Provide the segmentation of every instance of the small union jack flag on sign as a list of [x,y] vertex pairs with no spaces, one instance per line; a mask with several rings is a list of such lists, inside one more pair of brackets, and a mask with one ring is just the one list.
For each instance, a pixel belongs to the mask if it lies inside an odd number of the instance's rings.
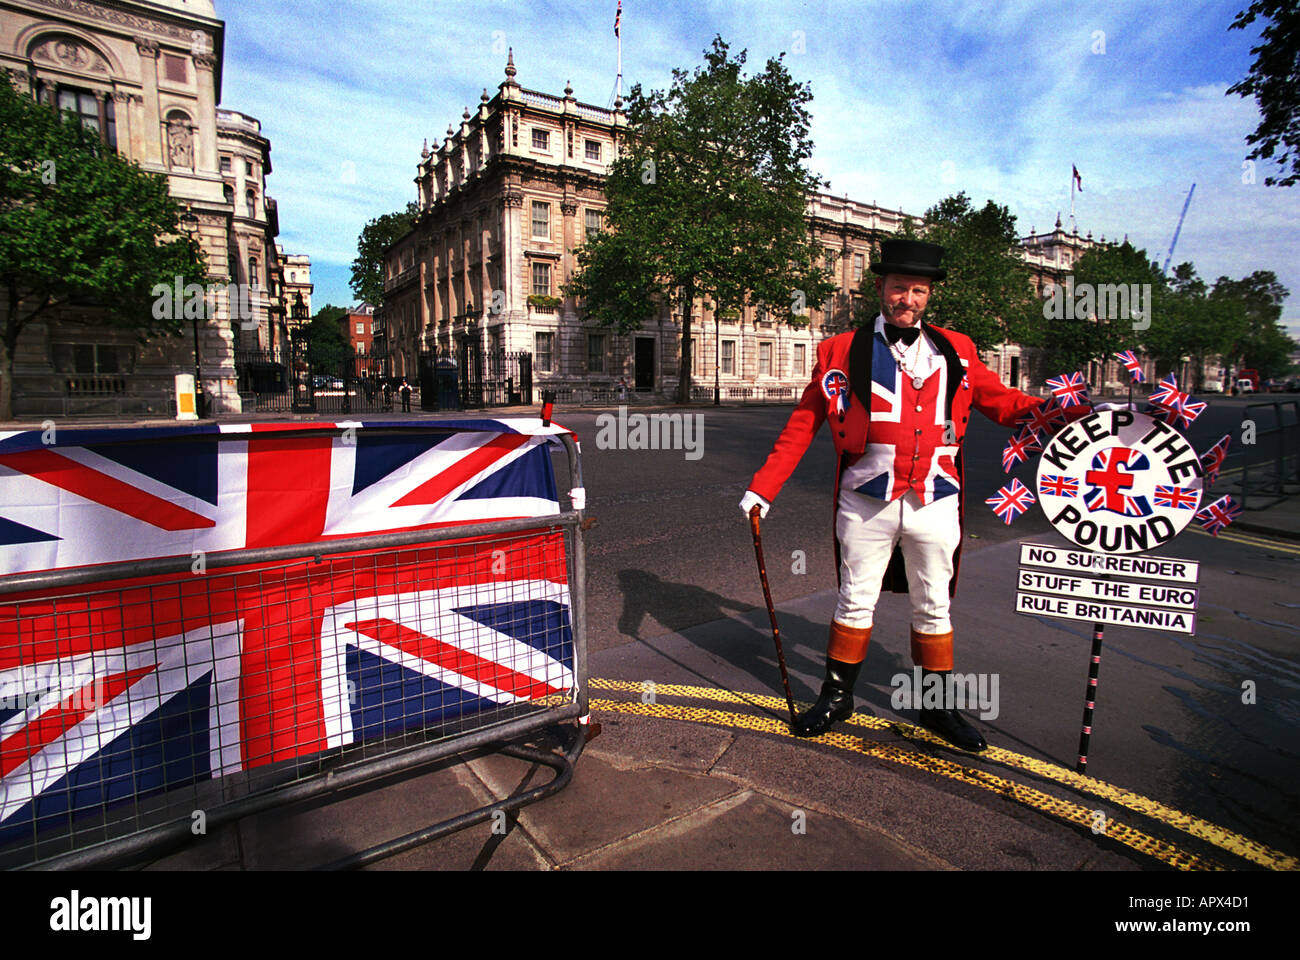
[[1157,414],[1172,426],[1189,427],[1206,408],[1207,403],[1192,400],[1190,395],[1179,390],[1174,375],[1171,373],[1159,383],[1155,391],[1149,398],[1149,404],[1145,412]]
[[1145,379],[1141,361],[1137,358],[1132,350],[1117,352],[1113,354],[1125,367],[1130,372],[1132,380],[1136,382],[1144,382]]
[[1225,434],[1217,443],[1199,458],[1205,474],[1204,486],[1207,490],[1213,485],[1223,465],[1231,438],[1231,434]]
[[1058,377],[1047,378],[1046,383],[1063,409],[1078,404],[1086,404],[1090,402],[1087,390],[1086,382],[1081,372],[1076,372]]
[[1025,413],[1016,422],[1016,426],[1029,429],[1040,438],[1051,439],[1066,422],[1066,416],[1054,395],[1046,399],[1039,407]]
[[1243,508],[1226,495],[1196,513],[1195,517],[1202,527],[1215,536],[1241,514]]
[[1042,445],[1037,435],[1027,428],[1010,439],[1002,454],[1002,460],[1004,471],[1009,473],[1015,466],[1027,460],[1029,455],[1042,450]]
[[1041,476],[1040,491],[1044,494],[1065,497],[1077,497],[1079,493],[1079,479],[1060,475],[1049,475],[1045,474]]
[[996,494],[985,501],[1005,524],[1009,525],[1013,520],[1028,509],[1037,500],[1032,492],[1018,478],[1013,478],[1010,486],[1000,487]]
[[1198,501],[1196,490],[1175,486],[1157,485],[1154,491],[1155,505],[1160,506],[1181,509],[1193,509]]

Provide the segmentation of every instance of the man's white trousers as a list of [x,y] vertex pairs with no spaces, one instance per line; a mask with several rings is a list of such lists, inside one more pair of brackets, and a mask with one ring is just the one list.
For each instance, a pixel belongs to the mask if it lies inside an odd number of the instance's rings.
[[845,626],[859,628],[871,626],[884,575],[895,545],[900,545],[906,566],[912,610],[911,627],[922,634],[941,634],[951,631],[949,586],[953,571],[953,555],[961,541],[959,493],[923,505],[913,490],[888,503],[843,487],[840,492],[836,530],[841,552],[839,600],[833,620]]

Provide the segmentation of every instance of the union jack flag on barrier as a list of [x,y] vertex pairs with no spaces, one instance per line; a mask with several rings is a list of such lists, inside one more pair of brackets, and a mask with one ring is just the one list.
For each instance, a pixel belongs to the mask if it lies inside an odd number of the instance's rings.
[[1205,474],[1204,481],[1204,489],[1209,490],[1214,483],[1224,463],[1231,438],[1231,434],[1226,434],[1205,453],[1201,455],[1199,459]]
[[1229,496],[1225,495],[1197,512],[1194,517],[1200,525],[1212,535],[1217,536],[1221,531],[1241,514],[1244,509]]
[[1172,426],[1190,427],[1195,420],[1208,407],[1205,402],[1192,400],[1189,394],[1178,390],[1176,379],[1172,373],[1160,381],[1156,389],[1148,399],[1149,403],[1144,412],[1156,414]]
[[1078,404],[1086,404],[1090,402],[1085,379],[1081,371],[1060,376],[1047,378],[1046,383],[1054,396],[1064,409]]
[[1135,382],[1144,382],[1145,378],[1142,367],[1142,363],[1136,356],[1132,350],[1117,352],[1113,354],[1125,367],[1131,373],[1131,379]]
[[[574,699],[576,682],[564,530],[544,526],[560,509],[548,446],[567,430],[532,420],[424,421],[406,423],[203,426],[134,430],[59,430],[55,444],[43,444],[38,430],[0,435],[0,571],[14,574],[165,557],[195,558],[191,574],[118,579],[0,596],[0,844],[78,822],[88,814],[175,787],[430,727],[481,725],[507,710]],[[329,541],[367,534],[438,530],[475,521],[538,517],[538,529],[412,545],[388,551],[329,555]],[[204,560],[221,551],[303,543],[317,546],[321,558],[207,569]]]
[[1017,478],[1013,478],[1010,485],[999,488],[996,494],[985,501],[1005,524],[1009,525],[1013,520],[1028,509],[1037,500],[1032,492]]

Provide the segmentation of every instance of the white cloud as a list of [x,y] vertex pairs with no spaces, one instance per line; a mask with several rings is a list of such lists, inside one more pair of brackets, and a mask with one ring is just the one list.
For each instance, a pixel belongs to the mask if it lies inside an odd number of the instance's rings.
[[[1226,31],[1240,0],[1133,4],[1127,0],[1101,0],[1085,7],[1035,0],[998,3],[823,0],[790,5],[748,0],[625,2],[623,15],[624,92],[635,82],[665,89],[674,66],[692,71],[715,33],[748,52],[751,71],[782,50],[793,76],[813,86],[814,169],[831,180],[834,192],[917,214],[957,189],[1010,206],[1022,231],[1050,229],[1058,211],[1068,217],[1071,164],[1079,166],[1086,192],[1076,198],[1079,226],[1097,236],[1128,237],[1162,263],[1188,187],[1198,184],[1174,259],[1192,260],[1206,279],[1271,268],[1295,295],[1285,314],[1300,318],[1300,191],[1264,188],[1261,164],[1254,184],[1241,183],[1244,138],[1257,124],[1255,103],[1223,92],[1247,71],[1257,32]],[[520,84],[556,94],[571,80],[579,100],[605,106],[612,97],[615,73],[614,0],[441,2],[383,0],[286,4],[273,0],[218,3],[227,24],[223,104],[259,117],[273,145],[270,193],[279,199],[284,246],[341,268],[351,261],[362,224],[415,198],[413,179],[423,138],[440,139],[485,87],[492,96],[503,78],[504,46],[513,46]],[[347,302],[346,269],[334,269],[319,301]]]

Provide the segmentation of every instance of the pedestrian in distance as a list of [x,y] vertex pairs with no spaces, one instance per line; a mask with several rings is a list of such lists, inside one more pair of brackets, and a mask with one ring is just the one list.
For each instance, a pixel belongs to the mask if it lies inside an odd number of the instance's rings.
[[[970,337],[921,322],[934,285],[946,278],[942,247],[919,240],[884,240],[880,260],[871,264],[881,308],[873,322],[819,343],[812,378],[763,466],[756,472],[740,505],[746,515],[757,505],[763,517],[824,422],[829,424],[839,462],[834,493],[839,595],[828,642],[825,681],[815,705],[796,718],[792,730],[797,736],[816,737],[853,713],[853,690],[872,634],[876,604],[883,589],[908,593],[911,604],[911,656],[926,677],[936,673],[948,692],[954,649],[950,604],[956,586],[962,538],[963,442],[972,408],[1008,428],[1044,401],[1005,385],[982,363]],[[941,708],[920,708],[919,723],[953,745],[976,752],[988,744],[949,701]],[[1085,404],[1066,409],[1071,421],[1091,412]]]
[[412,390],[411,386],[406,379],[402,379],[400,387],[400,393],[403,412],[411,412],[411,398]]

